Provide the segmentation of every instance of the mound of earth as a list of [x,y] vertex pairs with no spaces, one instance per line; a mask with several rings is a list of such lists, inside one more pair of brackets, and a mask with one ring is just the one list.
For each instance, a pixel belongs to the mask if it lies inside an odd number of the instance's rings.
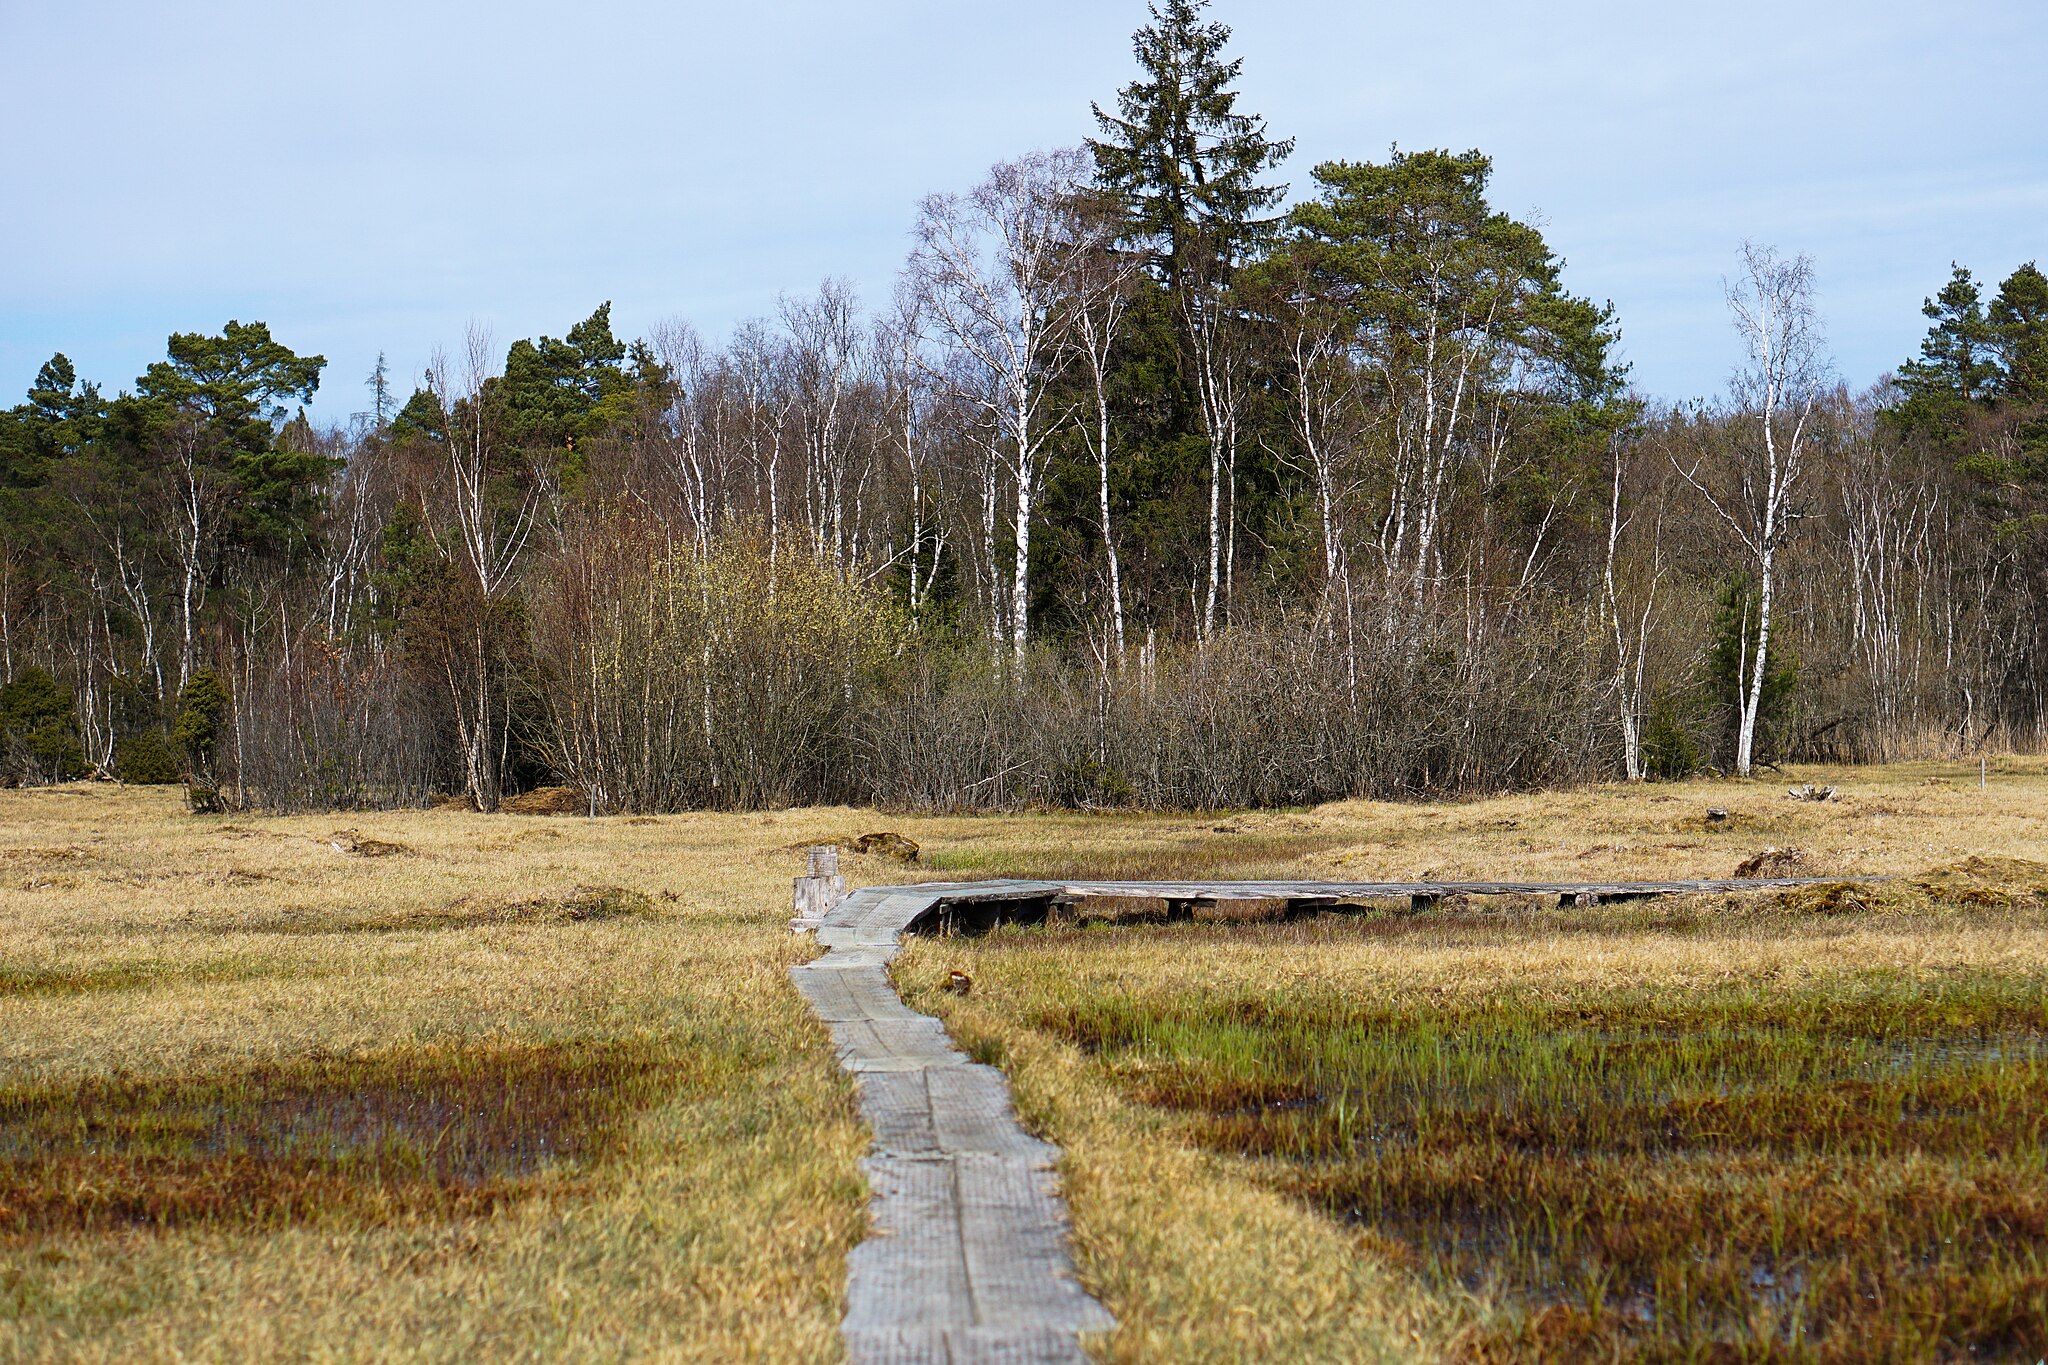
[[1974,855],[1952,864],[1932,869],[1908,880],[1908,884],[1936,899],[1964,905],[2003,906],[2048,900],[2048,864],[2011,857]]
[[575,788],[564,786],[539,787],[521,794],[503,799],[499,809],[505,813],[537,815],[585,814],[589,805],[583,793]]
[[842,840],[842,846],[850,846],[854,852],[887,857],[904,862],[917,862],[922,850],[916,842],[897,832],[879,832],[859,836],[849,841]]
[[921,845],[899,833],[886,831],[852,836],[840,836],[835,838],[806,840],[785,846],[778,851],[789,853],[806,853],[811,847],[833,846],[847,852],[885,857],[907,863],[919,862],[921,855]]
[[401,843],[373,838],[354,830],[341,830],[331,835],[328,841],[337,851],[367,858],[378,858],[411,853],[412,849]]
[[1797,848],[1767,848],[1743,861],[1732,874],[1737,878],[1785,878],[1807,875],[1811,868],[1810,859],[1804,851]]

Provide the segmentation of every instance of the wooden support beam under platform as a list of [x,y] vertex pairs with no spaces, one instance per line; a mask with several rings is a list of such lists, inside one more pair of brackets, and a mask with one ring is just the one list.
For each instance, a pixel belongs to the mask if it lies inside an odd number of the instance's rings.
[[1198,882],[1078,881],[1001,881],[918,885],[898,889],[932,897],[929,910],[905,928],[910,932],[983,932],[999,923],[1042,923],[1065,907],[1084,899],[1145,900],[1163,903],[1168,922],[1191,922],[1198,905],[1251,902],[1280,903],[1284,919],[1331,912],[1366,912],[1379,906],[1406,901],[1409,913],[1428,912],[1450,898],[1504,896],[1554,898],[1560,908],[1589,907],[1619,901],[1678,894],[1739,894],[1845,881],[1872,882],[1886,879],[1873,878],[1771,878],[1579,883],[1519,881],[1477,882],[1428,881],[1396,882],[1234,881]]

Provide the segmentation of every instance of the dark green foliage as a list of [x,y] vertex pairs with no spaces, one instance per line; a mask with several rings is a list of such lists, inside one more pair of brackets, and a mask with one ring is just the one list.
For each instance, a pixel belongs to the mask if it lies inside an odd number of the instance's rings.
[[[1178,614],[1188,611],[1188,584],[1200,571],[1206,454],[1194,397],[1181,372],[1179,317],[1169,288],[1154,279],[1138,280],[1112,355],[1106,385],[1115,414],[1110,494],[1130,623],[1141,633],[1147,625],[1171,630]],[[1051,448],[1050,470],[1041,503],[1045,525],[1034,544],[1034,618],[1054,639],[1069,633],[1101,603],[1105,589],[1095,581],[1102,558],[1094,460],[1085,444],[1070,427]],[[1085,415],[1093,399],[1082,391],[1087,379],[1070,370],[1059,405]],[[1278,528],[1254,523],[1250,529],[1255,544],[1278,536]]]
[[71,361],[59,352],[41,367],[27,395],[27,401],[0,419],[0,489],[32,488],[48,477],[53,464],[78,450],[98,435],[106,407],[95,386],[79,384]]
[[[1729,577],[1717,596],[1703,668],[1703,683],[1722,732],[1719,739],[1726,755],[1734,754],[1742,700],[1748,688],[1758,655],[1760,603],[1754,582],[1746,572]],[[1755,752],[1762,759],[1781,753],[1784,729],[1798,677],[1798,664],[1783,637],[1782,622],[1773,620],[1756,725]]]
[[193,675],[180,694],[178,715],[172,730],[172,739],[179,745],[196,780],[210,777],[230,710],[230,698],[226,688],[211,669],[203,669]]
[[415,390],[392,421],[390,432],[393,441],[409,438],[437,441],[445,440],[447,436],[445,419],[433,394],[424,390]]
[[2013,403],[2032,405],[2048,404],[2048,277],[2031,261],[2019,267],[2003,283],[1988,312],[1989,327],[2002,370],[1998,387],[1999,396]]
[[[277,428],[286,419],[286,400],[311,401],[326,361],[320,356],[302,357],[273,339],[266,324],[230,321],[219,336],[175,334],[168,340],[169,359],[151,365],[139,382],[135,424],[156,444],[192,443],[201,477],[222,485],[228,506],[225,531],[240,545],[251,548],[289,548],[307,540],[317,509],[317,484],[331,468],[331,462],[298,442],[279,440]],[[194,422],[198,430],[181,437],[179,427]]]
[[180,695],[180,710],[172,731],[172,739],[182,748],[186,761],[188,805],[196,813],[217,813],[226,808],[215,762],[230,711],[230,698],[224,685],[210,669],[193,674]]
[[1661,695],[1652,702],[1641,736],[1641,754],[1645,772],[1651,777],[1661,780],[1682,780],[1702,770],[1705,765],[1704,755],[1688,724],[1686,716],[1677,699],[1668,695]]
[[[1131,622],[1169,627],[1192,610],[1188,583],[1206,574],[1209,440],[1198,399],[1200,337],[1227,326],[1240,306],[1229,297],[1230,282],[1272,239],[1285,186],[1264,179],[1291,153],[1292,141],[1271,139],[1262,119],[1237,108],[1240,60],[1223,58],[1230,28],[1201,19],[1209,0],[1159,0],[1132,40],[1141,75],[1120,92],[1114,114],[1094,105],[1100,136],[1089,143],[1103,204],[1122,221],[1122,246],[1141,255],[1149,266],[1112,359],[1111,387],[1120,416],[1112,502]],[[1274,485],[1282,481],[1274,446],[1280,435],[1250,411],[1237,448],[1238,468],[1218,481],[1230,506],[1240,581],[1255,580],[1274,540],[1287,534],[1275,521]],[[1099,520],[1084,472],[1076,469],[1068,487],[1049,490],[1055,503],[1068,507],[1066,544],[1055,536],[1041,583],[1066,564],[1099,563]],[[1048,592],[1049,624],[1071,621],[1077,593]]]
[[1882,428],[1948,462],[1964,480],[1983,519],[1983,538],[2011,586],[1985,601],[1984,608],[2009,624],[2009,643],[2000,652],[2000,690],[2014,699],[2039,697],[2048,645],[2040,630],[2042,596],[2048,593],[2048,278],[2031,261],[2011,272],[1987,307],[1968,271],[1957,268],[1948,287],[1923,310],[1933,321],[1918,360],[1902,366],[1898,385],[1903,396],[1882,414]]
[[1933,323],[1923,341],[1919,358],[1901,365],[1898,383],[1903,398],[1886,410],[1886,423],[1903,435],[1920,437],[1965,460],[1986,482],[2008,481],[2041,474],[2041,469],[2026,469],[1998,449],[2001,435],[2016,435],[2031,456],[2048,445],[2048,425],[2041,420],[2048,407],[2048,278],[2031,262],[2013,270],[1987,308],[1969,271],[1955,266],[1949,284],[1922,309]]
[[284,399],[310,401],[325,363],[323,356],[301,357],[273,339],[266,324],[229,322],[221,335],[173,334],[168,341],[169,359],[151,365],[138,384],[141,395],[166,405],[195,412],[245,449],[254,450],[267,445],[273,428],[285,417]]
[[1386,369],[1397,373],[1429,365],[1433,337],[1437,353],[1466,345],[1517,349],[1535,366],[1535,379],[1566,402],[1603,400],[1618,392],[1624,371],[1609,362],[1615,335],[1612,311],[1564,292],[1556,259],[1537,229],[1493,208],[1486,197],[1492,160],[1476,150],[1458,154],[1438,150],[1404,153],[1396,149],[1386,163],[1327,162],[1314,169],[1321,195],[1292,211],[1293,254],[1320,299],[1347,312],[1359,330],[1372,332]]
[[579,442],[604,430],[622,416],[633,383],[622,366],[629,351],[611,332],[608,302],[568,331],[566,339],[517,340],[508,351],[503,376],[492,382],[490,400],[500,405],[506,439],[516,446],[574,451]]
[[1980,292],[1969,271],[1956,265],[1949,283],[1921,310],[1934,323],[1923,340],[1920,357],[1901,366],[1898,385],[1907,398],[1893,410],[1892,419],[1901,429],[1924,433],[1946,446],[1966,440],[1973,407],[1994,391],[2001,374],[1992,351],[1992,331],[1981,302]]
[[41,784],[59,782],[84,775],[88,765],[78,735],[75,704],[71,693],[61,687],[47,669],[31,668],[0,688],[0,775],[12,782]]
[[1262,118],[1237,112],[1234,88],[1243,62],[1221,58],[1231,32],[1226,25],[1199,21],[1209,0],[1165,0],[1150,6],[1151,22],[1134,34],[1133,49],[1144,75],[1120,92],[1115,115],[1092,106],[1103,137],[1089,142],[1100,185],[1117,199],[1126,215],[1132,238],[1154,253],[1158,275],[1177,296],[1192,281],[1224,276],[1271,222],[1260,215],[1278,203],[1286,187],[1261,183],[1261,177],[1288,157],[1294,142],[1268,138]]
[[185,769],[162,731],[151,727],[116,743],[114,758],[114,772],[123,782],[146,785],[171,784],[184,779]]

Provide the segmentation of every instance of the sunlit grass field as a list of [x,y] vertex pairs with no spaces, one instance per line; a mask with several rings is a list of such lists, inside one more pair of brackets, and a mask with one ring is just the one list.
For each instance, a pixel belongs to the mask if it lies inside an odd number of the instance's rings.
[[785,967],[806,951],[783,927],[789,870],[779,823],[586,821],[444,813],[281,819],[189,816],[172,791],[80,787],[0,793],[0,1358],[123,1359],[831,1358],[835,1351],[845,1250],[861,1235],[860,1126],[820,1033],[785,987]]
[[[2048,861],[2048,769],[2006,763],[1983,793],[1961,768],[1792,774],[1845,787],[1835,804],[1788,802],[1781,783],[1604,789],[1439,805],[1348,803],[1312,811],[1169,817],[1087,813],[923,819],[844,810],[599,819],[434,812],[283,817],[188,815],[174,791],[90,786],[0,793],[0,1359],[832,1359],[848,1251],[863,1233],[862,1130],[824,1035],[787,986],[786,966],[815,950],[784,927],[804,844],[891,828],[925,845],[921,865],[847,855],[853,883],[987,877],[1721,877],[1764,848],[1797,846],[1815,872],[1920,872],[1979,855]],[[1026,1120],[1063,1143],[1083,1273],[1123,1322],[1103,1348],[1112,1359],[1344,1359],[1554,1355],[1647,1342],[1635,1269],[1610,1275],[1611,1311],[1585,1309],[1587,1264],[1617,1254],[1613,1218],[1567,1204],[1586,1153],[1547,1155],[1513,1126],[1578,1118],[1570,1134],[1700,1227],[1698,1283],[1767,1274],[1744,1311],[1776,1311],[1806,1285],[1809,1343],[1832,1322],[1825,1258],[1757,1260],[1714,1190],[1746,1178],[1811,1222],[1827,1165],[1906,1183],[1838,1187],[1903,1226],[1936,1191],[1958,1230],[2006,1219],[2013,1237],[1897,1246],[1953,1289],[2014,1301],[2041,1192],[2035,1076],[2044,940],[2027,869],[2005,862],[1893,894],[1829,891],[1791,905],[1618,907],[1594,913],[1447,907],[1440,919],[1083,927],[923,945],[904,978],[974,1046],[1012,1068]],[[1573,1222],[1569,1251],[1444,1174],[1361,1159],[1377,1145],[1537,1190]],[[1655,1107],[1720,1086],[1743,1100],[1670,1140]],[[1752,1099],[1772,1089],[1833,1104],[1821,1116]],[[965,1001],[928,990],[953,965],[975,976]]]
[[[921,943],[898,969],[914,1003],[945,1015],[974,1051],[1009,1068],[1030,1121],[1065,1146],[1085,1271],[1123,1319],[1112,1358],[1603,1360],[2026,1360],[2048,1351],[2048,786],[2032,774],[1987,789],[1923,769],[1844,774],[1845,801],[1814,807],[1751,787],[1589,793],[1412,812],[1443,832],[1427,852],[1445,875],[1553,876],[1574,839],[1590,875],[1647,874],[1641,854],[1659,847],[1658,876],[1725,876],[1731,842],[1703,814],[1710,801],[1802,848],[1817,873],[1895,872],[1900,881],[1766,896],[1690,898],[1575,910],[1502,902],[1281,924],[1097,922]],[[1539,830],[1540,871],[1487,843],[1512,827]],[[953,969],[974,981],[965,1000],[939,989]]]

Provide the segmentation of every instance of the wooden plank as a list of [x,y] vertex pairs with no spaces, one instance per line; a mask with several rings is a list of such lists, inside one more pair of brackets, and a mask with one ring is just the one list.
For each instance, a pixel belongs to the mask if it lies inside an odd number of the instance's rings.
[[832,907],[817,930],[827,955],[791,970],[797,987],[832,1032],[841,1063],[855,1078],[861,1109],[875,1140],[864,1166],[872,1189],[872,1233],[849,1257],[848,1306],[841,1333],[854,1365],[961,1365],[965,1362],[1085,1365],[1081,1335],[1110,1329],[1114,1320],[1080,1287],[1067,1246],[1068,1228],[1052,1165],[1058,1151],[1027,1133],[1017,1120],[1001,1072],[973,1063],[953,1046],[939,1022],[905,1007],[888,982],[886,966],[908,928],[942,918],[950,898],[1030,913],[1059,894],[1051,883],[1011,883],[874,889],[855,892]]
[[[827,884],[807,899],[798,879],[799,928],[814,928],[826,955],[791,970],[794,983],[832,1034],[842,1065],[853,1075],[875,1147],[863,1166],[872,1187],[872,1233],[849,1257],[848,1308],[841,1332],[855,1365],[960,1365],[969,1362],[1081,1365],[1081,1335],[1109,1330],[1114,1320],[1078,1283],[1067,1247],[1068,1227],[1052,1169],[1057,1152],[1018,1124],[1002,1074],[960,1054],[938,1021],[909,1009],[894,992],[885,971],[906,933],[936,925],[1038,916],[1064,900],[1095,896],[1160,900],[1171,918],[1191,918],[1196,902],[1280,900],[1290,915],[1387,900],[1424,910],[1448,896],[1543,895],[1577,906],[1623,897],[1781,889],[1835,879],[1803,878],[1644,882],[1316,882],[1312,881],[1104,882],[997,881],[872,888],[848,894]],[[830,859],[818,858],[812,876],[837,877]]]

